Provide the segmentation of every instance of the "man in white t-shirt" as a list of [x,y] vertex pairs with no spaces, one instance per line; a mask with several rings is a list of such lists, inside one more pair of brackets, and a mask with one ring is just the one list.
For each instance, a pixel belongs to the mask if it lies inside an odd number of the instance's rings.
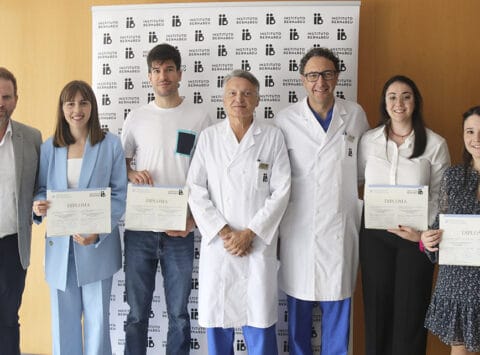
[[[153,48],[147,55],[148,77],[155,94],[155,100],[131,112],[125,122],[122,133],[122,141],[126,158],[129,183],[161,186],[184,186],[193,151],[198,135],[210,122],[208,115],[200,109],[186,102],[180,97],[178,89],[182,76],[180,52],[170,44],[160,44]],[[194,220],[190,215],[187,219],[187,227],[185,231],[125,231],[125,269],[127,302],[130,308],[126,323],[126,332],[125,355],[139,355],[146,354],[148,327],[158,261],[161,266],[169,323],[166,350],[167,354],[181,355],[190,353],[190,324],[187,306],[190,293],[194,254]],[[130,165],[135,157],[135,171]]]

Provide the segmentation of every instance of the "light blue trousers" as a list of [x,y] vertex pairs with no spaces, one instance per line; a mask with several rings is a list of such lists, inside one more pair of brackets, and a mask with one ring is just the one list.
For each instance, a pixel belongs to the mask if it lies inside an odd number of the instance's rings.
[[[78,287],[73,249],[73,245],[70,245],[69,259],[66,288],[64,292],[50,287],[52,322],[52,335],[53,355],[112,355],[110,338],[109,321],[109,309],[112,284],[112,277]],[[82,335],[82,314],[83,316],[83,328],[84,338]]]

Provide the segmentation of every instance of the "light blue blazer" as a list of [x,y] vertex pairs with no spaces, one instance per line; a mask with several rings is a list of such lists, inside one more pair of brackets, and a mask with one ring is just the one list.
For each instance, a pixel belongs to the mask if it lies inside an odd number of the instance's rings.
[[[79,286],[111,277],[121,268],[121,247],[118,226],[119,219],[123,216],[125,209],[127,182],[125,158],[120,140],[117,136],[107,133],[103,141],[92,147],[88,138],[85,147],[78,188],[111,188],[111,222],[112,230],[111,234],[101,234],[98,242],[86,247],[73,242],[75,257],[77,278]],[[42,144],[40,154],[40,164],[38,182],[38,190],[34,200],[46,200],[46,190],[67,190],[67,147],[54,147],[52,137]],[[70,237],[46,237],[45,268],[46,279],[50,287],[65,291],[66,283]],[[36,223],[40,223],[42,218],[35,218]]]

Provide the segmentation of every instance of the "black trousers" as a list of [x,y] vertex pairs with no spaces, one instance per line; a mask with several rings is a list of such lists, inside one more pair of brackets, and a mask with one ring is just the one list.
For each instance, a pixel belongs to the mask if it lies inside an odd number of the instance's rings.
[[424,327],[424,321],[431,294],[433,272],[434,266],[418,248],[418,243],[408,241],[386,231],[366,229],[362,228],[360,235],[360,258],[362,277],[365,319],[366,355],[425,355],[427,331]]
[[0,353],[3,355],[20,355],[19,336],[19,322],[18,311],[20,307],[25,284],[26,272],[21,265],[18,248],[18,238],[16,234],[0,238]]

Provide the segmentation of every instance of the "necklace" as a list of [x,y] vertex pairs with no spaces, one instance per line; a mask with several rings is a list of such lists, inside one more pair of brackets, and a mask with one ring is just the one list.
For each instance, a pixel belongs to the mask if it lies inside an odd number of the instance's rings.
[[403,139],[411,134],[412,130],[411,128],[410,130],[407,134],[403,135],[400,135],[394,132],[392,128],[390,126],[390,131],[392,135]]

